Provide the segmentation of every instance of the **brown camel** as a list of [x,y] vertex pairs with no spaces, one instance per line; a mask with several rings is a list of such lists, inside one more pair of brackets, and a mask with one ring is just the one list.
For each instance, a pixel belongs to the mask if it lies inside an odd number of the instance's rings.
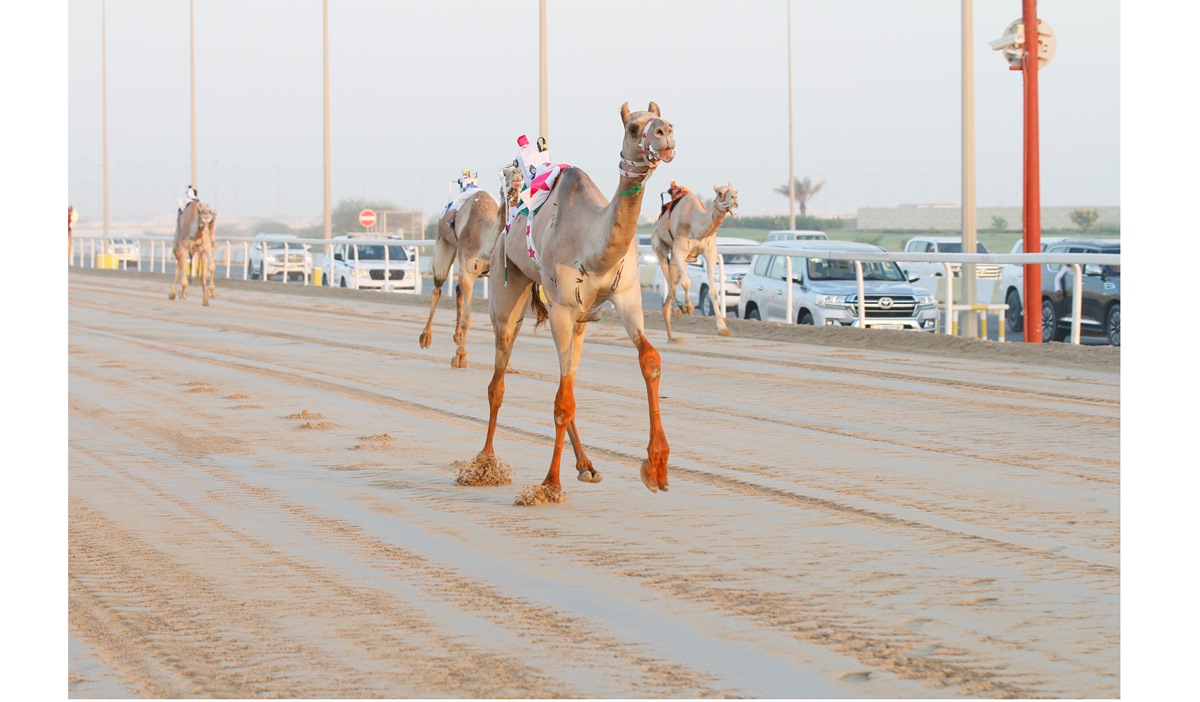
[[454,340],[457,345],[456,353],[451,362],[452,368],[466,368],[466,339],[471,320],[471,301],[476,278],[486,273],[500,231],[507,217],[508,208],[516,205],[523,181],[521,172],[514,162],[500,170],[503,183],[501,191],[502,206],[498,206],[496,198],[484,190],[479,190],[464,201],[457,210],[448,211],[439,222],[432,267],[434,281],[429,318],[419,340],[420,348],[429,348],[432,338],[431,327],[434,314],[440,298],[442,285],[447,278],[452,264],[458,262],[458,275],[457,315]]
[[203,297],[203,305],[208,307],[210,298],[215,291],[213,282],[215,266],[213,260],[214,229],[217,212],[207,204],[191,199],[178,216],[173,249],[176,261],[176,271],[168,297],[173,301],[176,297],[176,287],[182,283],[178,299],[186,299],[189,280],[191,257],[197,257]]
[[[641,467],[641,480],[652,491],[667,490],[669,446],[661,422],[658,392],[661,369],[660,355],[645,335],[638,272],[636,230],[646,180],[662,160],[670,163],[676,153],[672,124],[661,118],[658,106],[651,101],[648,110],[631,113],[626,102],[621,108],[623,135],[619,183],[614,197],[608,201],[582,169],[564,166],[546,201],[534,213],[531,231],[527,236],[527,214],[518,215],[497,243],[497,257],[489,272],[493,292],[489,303],[496,344],[494,374],[488,388],[490,413],[486,441],[475,462],[495,461],[493,441],[504,392],[504,375],[528,304],[532,304],[539,325],[548,319],[560,363],[560,382],[554,404],[555,442],[549,470],[541,485],[531,489],[536,496],[556,502],[564,499],[558,471],[565,437],[569,433],[577,462],[578,480],[598,483],[602,478],[584,452],[575,427],[576,404],[572,390],[588,321],[604,301],[612,303],[637,351],[639,364],[647,389],[650,425],[648,457]],[[547,302],[542,305],[539,288]]]
[[714,309],[718,333],[724,337],[731,334],[726,325],[724,308],[719,304],[715,280],[717,232],[727,214],[736,215],[733,211],[738,205],[737,193],[730,183],[725,186],[713,185],[716,195],[711,210],[707,210],[703,202],[694,193],[686,192],[669,211],[661,215],[652,238],[652,244],[662,270],[665,284],[663,307],[664,321],[669,341],[675,341],[671,326],[671,307],[674,303],[676,288],[681,281],[684,289],[683,314],[690,314],[694,308],[690,296],[690,279],[684,272],[685,262],[694,262],[699,255],[705,256],[708,279],[707,293]]

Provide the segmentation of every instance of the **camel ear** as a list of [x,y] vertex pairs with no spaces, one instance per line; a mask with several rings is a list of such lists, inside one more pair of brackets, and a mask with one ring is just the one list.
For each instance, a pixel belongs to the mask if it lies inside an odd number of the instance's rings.
[[621,110],[622,124],[628,124],[630,117],[631,113],[629,109],[628,103],[627,101],[622,105]]
[[659,107],[654,101],[650,101],[648,108],[648,111],[652,113],[657,116],[661,116]]
[[715,192],[719,194],[721,189],[719,185],[713,184],[714,192]]

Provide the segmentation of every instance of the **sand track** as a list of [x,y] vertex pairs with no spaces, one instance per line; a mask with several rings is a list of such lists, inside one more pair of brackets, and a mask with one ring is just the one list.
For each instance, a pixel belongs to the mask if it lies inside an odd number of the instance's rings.
[[512,496],[544,475],[553,435],[550,412],[557,381],[552,340],[527,324],[518,341],[497,436],[498,453],[515,469],[512,486],[456,487],[449,464],[475,456],[486,428],[492,335],[486,313],[474,315],[468,369],[452,370],[452,304],[438,310],[431,350],[416,347],[428,307],[320,289],[309,294],[220,285],[213,306],[167,301],[161,280],[73,272],[69,304],[71,696],[209,697],[823,697],[1110,697],[1119,695],[1119,367],[1032,354],[1034,364],[951,343],[923,354],[905,346],[917,340],[884,332],[842,348],[777,336],[717,338],[682,320],[689,343],[668,345],[652,330],[663,356],[663,417],[672,446],[670,494],[650,494],[637,477],[647,438],[644,390],[632,347],[612,319],[591,326],[577,383],[579,429],[604,483],[566,481],[566,505],[513,508]]

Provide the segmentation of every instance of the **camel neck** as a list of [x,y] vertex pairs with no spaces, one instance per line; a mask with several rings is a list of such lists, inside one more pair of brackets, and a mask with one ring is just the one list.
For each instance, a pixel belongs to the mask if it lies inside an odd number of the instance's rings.
[[623,175],[619,178],[616,194],[608,206],[609,239],[602,254],[603,263],[609,266],[615,266],[626,253],[636,234],[645,187],[645,182],[651,175],[652,171],[643,176],[633,178]]

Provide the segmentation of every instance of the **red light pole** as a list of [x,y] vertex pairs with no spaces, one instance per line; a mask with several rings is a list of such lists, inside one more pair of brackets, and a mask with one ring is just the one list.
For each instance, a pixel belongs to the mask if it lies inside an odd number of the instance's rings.
[[[1026,32],[1026,49],[1023,53],[1020,68],[1023,74],[1024,100],[1024,168],[1023,250],[1027,253],[1041,252],[1038,111],[1038,84],[1040,35],[1036,13],[1036,0],[1023,0],[1024,27],[1033,29]],[[1024,267],[1024,340],[1028,343],[1042,343],[1041,310],[1041,265],[1027,263]],[[1028,50],[1030,42],[1034,47],[1032,51]]]
[[[1036,13],[1036,0],[1023,0],[1023,17],[1011,23],[1003,37],[989,43],[993,49],[1002,51],[1012,70],[1023,71],[1024,112],[1023,189],[1023,250],[1027,253],[1039,253],[1041,248],[1038,113],[1038,73],[1053,57],[1056,45],[1052,29],[1045,23],[1038,20]],[[1041,343],[1041,264],[1027,264],[1023,267],[1024,323],[1024,341],[1032,343]]]

